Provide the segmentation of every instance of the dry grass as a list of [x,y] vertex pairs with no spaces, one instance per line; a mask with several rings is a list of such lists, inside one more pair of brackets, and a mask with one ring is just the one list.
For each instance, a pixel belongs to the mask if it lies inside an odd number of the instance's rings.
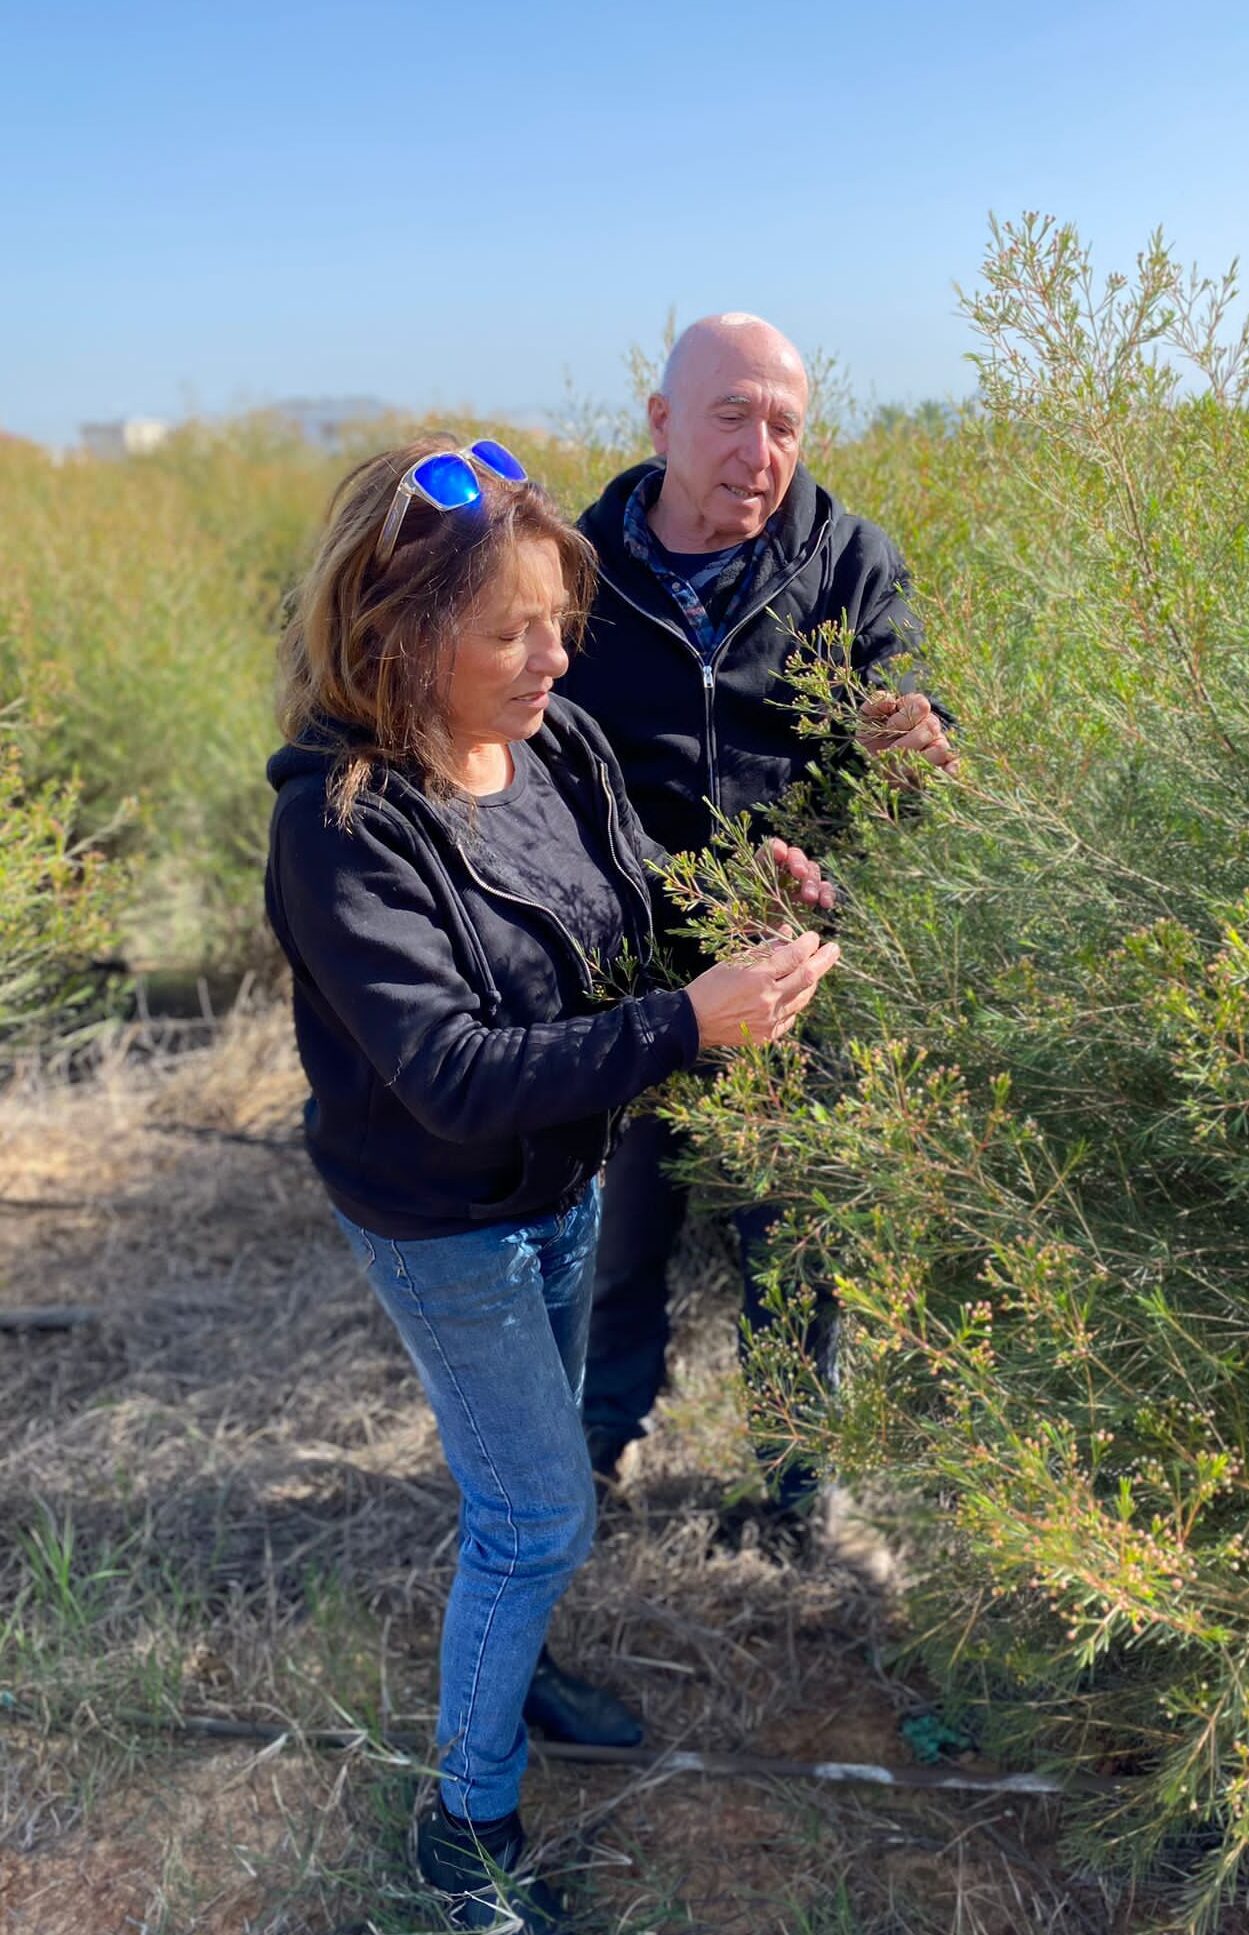
[[[405,1876],[402,1833],[420,1769],[371,1749],[320,1758],[299,1745],[300,1728],[356,1722],[425,1731],[432,1725],[438,1619],[454,1561],[455,1499],[430,1416],[390,1329],[356,1279],[296,1138],[302,1088],[283,1011],[238,1012],[206,1048],[177,1056],[137,1054],[134,1038],[118,1037],[87,1080],[60,1084],[32,1074],[0,1100],[0,1302],[98,1305],[99,1322],[61,1334],[0,1336],[0,1405],[7,1427],[0,1463],[0,1680],[30,1718],[0,1741],[0,1930],[43,1935],[210,1935],[324,1935],[350,1925],[399,1932],[439,1926]],[[731,1261],[703,1231],[686,1245],[672,1393],[605,1510],[599,1550],[556,1617],[555,1647],[632,1700],[656,1743],[820,1759],[901,1760],[895,1720],[911,1697],[879,1665],[886,1620],[878,1553],[843,1532],[794,1564],[720,1548],[712,1536],[726,1489],[752,1477],[734,1381]],[[984,1801],[943,1808],[813,1786],[718,1782],[557,1765],[533,1768],[526,1791],[530,1823],[580,1887],[587,1929],[744,1935],[883,1935],[1131,1928],[1050,1867],[1050,1816]],[[172,1717],[184,1708],[276,1718],[293,1729],[288,1745],[261,1753],[169,1743],[125,1716]]]

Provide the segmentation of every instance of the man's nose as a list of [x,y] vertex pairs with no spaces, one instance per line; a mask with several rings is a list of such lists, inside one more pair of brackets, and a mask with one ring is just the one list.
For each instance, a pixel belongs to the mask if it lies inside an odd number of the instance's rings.
[[739,452],[755,472],[766,469],[768,460],[768,437],[766,424],[760,421],[753,421],[744,426],[739,443]]

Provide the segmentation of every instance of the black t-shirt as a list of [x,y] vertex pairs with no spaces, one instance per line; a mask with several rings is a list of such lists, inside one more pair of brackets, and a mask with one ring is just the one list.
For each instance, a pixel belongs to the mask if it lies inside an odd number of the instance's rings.
[[545,764],[523,740],[510,743],[515,772],[511,784],[499,793],[475,797],[472,813],[463,799],[448,804],[469,857],[489,883],[549,908],[571,933],[587,955],[604,966],[616,957],[623,942],[622,884],[597,827],[581,824],[552,780]]

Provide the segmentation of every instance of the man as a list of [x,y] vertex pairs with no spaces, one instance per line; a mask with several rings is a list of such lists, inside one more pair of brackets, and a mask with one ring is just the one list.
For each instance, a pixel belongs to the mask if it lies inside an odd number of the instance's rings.
[[[647,414],[657,458],[618,476],[579,522],[599,556],[601,576],[584,643],[561,689],[598,719],[620,760],[630,796],[647,831],[671,851],[702,847],[713,830],[712,806],[729,815],[771,805],[804,770],[812,748],[798,736],[779,675],[794,646],[785,621],[806,633],[828,620],[850,627],[854,671],[866,676],[919,643],[919,628],[905,601],[906,567],[881,530],[844,510],[799,462],[809,387],[801,358],[781,332],[753,315],[726,314],[697,321],[677,340]],[[639,1436],[662,1381],[668,1337],[666,1266],[685,1213],[686,1191],[664,1173],[672,1136],[655,1116],[631,1121],[608,1171],[583,1407],[592,1460],[599,1474],[612,1475],[626,1443]],[[875,696],[861,708],[857,747],[869,756],[912,752],[939,770],[955,762],[940,712],[918,691]],[[748,1323],[765,1322],[752,1265],[775,1212],[766,1207],[738,1213]],[[801,1510],[814,1492],[814,1475],[796,1466],[785,1474],[771,1496],[781,1514]]]

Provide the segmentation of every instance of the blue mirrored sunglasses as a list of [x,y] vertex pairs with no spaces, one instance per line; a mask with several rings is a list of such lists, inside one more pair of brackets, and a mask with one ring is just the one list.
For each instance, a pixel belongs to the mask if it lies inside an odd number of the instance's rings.
[[526,471],[513,453],[494,440],[482,439],[459,451],[437,452],[421,460],[400,479],[377,544],[376,557],[383,564],[392,556],[409,503],[415,496],[443,513],[478,502],[482,494],[476,468],[507,482],[518,484],[528,481]]

